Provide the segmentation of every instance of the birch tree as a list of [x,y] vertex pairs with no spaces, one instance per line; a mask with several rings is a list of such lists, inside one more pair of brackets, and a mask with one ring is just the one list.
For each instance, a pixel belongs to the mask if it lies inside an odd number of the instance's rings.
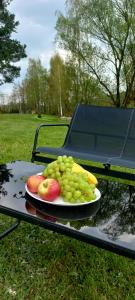
[[112,104],[118,107],[122,106],[126,107],[134,86],[135,78],[135,1],[133,0],[67,0],[67,5],[66,16],[60,13],[59,13],[56,26],[57,32],[57,37],[59,44],[71,53],[75,57],[83,61],[89,74],[98,81],[104,92],[111,100]]

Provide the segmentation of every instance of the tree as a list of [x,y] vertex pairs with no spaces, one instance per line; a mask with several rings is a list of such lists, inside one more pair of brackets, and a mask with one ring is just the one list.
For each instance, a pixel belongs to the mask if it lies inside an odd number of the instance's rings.
[[73,111],[78,103],[91,104],[97,103],[99,99],[103,96],[103,92],[97,80],[90,75],[87,70],[83,61],[79,61],[72,57],[67,60],[65,65],[66,69],[66,78],[68,78],[69,84],[68,83],[69,95],[69,99],[71,104],[72,110]]
[[68,102],[67,82],[66,74],[66,70],[64,62],[60,56],[58,55],[60,54],[56,54],[51,58],[50,62],[49,81],[48,80],[49,86],[49,92],[48,90],[49,96],[49,100],[50,112],[61,116],[62,117],[67,112]]
[[[67,13],[66,17],[59,13],[56,26],[58,39],[61,45],[73,55],[83,61],[90,75],[97,79],[103,89],[105,94],[110,98],[113,104],[118,107],[123,106],[127,106],[128,100],[130,97],[135,80],[135,1],[133,0],[67,0]],[[129,69],[126,68],[128,64]]]
[[10,112],[25,113],[27,110],[25,100],[24,81],[23,83],[23,80],[21,84],[17,83],[14,84],[13,87],[11,95],[10,94],[9,99],[8,108]]
[[47,73],[46,69],[42,66],[40,59],[34,60],[36,59],[29,59],[29,62],[27,71],[25,79],[23,82],[22,89],[24,90],[25,96],[24,96],[23,94],[23,98],[25,97],[26,101],[27,108],[32,111],[33,110],[38,113],[44,112],[46,104],[46,100],[47,82]]
[[19,61],[21,58],[25,58],[26,56],[25,50],[26,46],[25,45],[21,45],[20,42],[15,39],[11,38],[11,34],[16,31],[16,27],[18,26],[19,22],[15,20],[15,15],[10,13],[7,9],[7,5],[8,5],[10,1],[3,1],[1,2],[0,11],[0,85],[6,82],[13,82],[14,78],[19,76],[20,72],[20,67],[16,66],[15,63]]

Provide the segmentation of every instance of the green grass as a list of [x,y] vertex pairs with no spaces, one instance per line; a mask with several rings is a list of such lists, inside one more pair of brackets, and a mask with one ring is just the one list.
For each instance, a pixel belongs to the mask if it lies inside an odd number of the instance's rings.
[[[18,229],[1,241],[0,254],[0,300],[7,300],[13,299],[20,300],[116,300],[135,300],[135,263],[134,261],[86,244],[43,229],[37,226],[22,222]],[[35,130],[38,125],[43,122],[52,123],[58,123],[59,119],[56,117],[46,116],[42,119],[38,119],[34,116],[30,115],[0,115],[0,162],[2,163],[17,159],[30,161],[33,141]],[[66,131],[64,127],[63,130],[56,128],[53,131],[48,128],[41,135],[40,143],[45,139],[46,144],[56,146],[61,145]],[[1,229],[9,225],[13,222],[11,218],[1,215],[0,219]]]

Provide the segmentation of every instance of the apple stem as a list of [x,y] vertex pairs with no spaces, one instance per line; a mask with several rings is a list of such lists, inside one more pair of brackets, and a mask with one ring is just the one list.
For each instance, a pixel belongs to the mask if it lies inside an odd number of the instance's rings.
[[43,184],[46,189],[48,185],[48,184],[46,181],[44,184]]

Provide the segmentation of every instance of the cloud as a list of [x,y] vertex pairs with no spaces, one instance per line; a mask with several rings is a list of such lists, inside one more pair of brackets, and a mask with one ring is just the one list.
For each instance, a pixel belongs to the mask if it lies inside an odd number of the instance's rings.
[[48,49],[44,50],[40,55],[39,58],[41,59],[41,63],[47,68],[49,67],[49,64],[50,60],[54,53],[54,50],[50,49],[46,50]]
[[[21,81],[23,78],[26,72],[28,64],[28,60],[30,57],[35,59],[40,58],[44,66],[48,68],[49,67],[49,63],[51,56],[55,53],[56,49],[54,42],[56,31],[55,32],[56,19],[57,21],[56,11],[60,10],[60,11],[64,12],[65,6],[65,0],[29,0],[25,1],[19,0],[15,0],[10,3],[8,10],[15,14],[15,19],[19,21],[20,24],[17,28],[17,32],[13,33],[12,37],[18,40],[23,44],[26,44],[27,59],[20,60],[17,64],[21,66],[21,74],[20,79],[16,78],[15,82]],[[0,92],[6,93],[10,93],[12,89],[13,84],[5,84],[0,87]]]
[[52,47],[53,46],[54,34],[53,30],[51,29],[46,25],[42,25],[33,21],[34,20],[29,20],[28,18],[24,17],[22,20],[21,25],[19,29],[19,35],[16,36],[19,37],[20,35],[20,39],[19,39],[21,42],[26,44],[27,48],[26,47],[27,55],[29,56],[33,55],[35,56],[41,52],[44,48]]
[[57,10],[61,10],[63,11],[65,7],[65,1],[63,0],[31,0],[25,1],[19,0],[15,0],[11,2],[10,6],[10,10],[12,10],[15,14],[17,18],[27,17],[41,24],[44,24],[45,22],[49,24],[49,26],[55,23],[55,13]]

